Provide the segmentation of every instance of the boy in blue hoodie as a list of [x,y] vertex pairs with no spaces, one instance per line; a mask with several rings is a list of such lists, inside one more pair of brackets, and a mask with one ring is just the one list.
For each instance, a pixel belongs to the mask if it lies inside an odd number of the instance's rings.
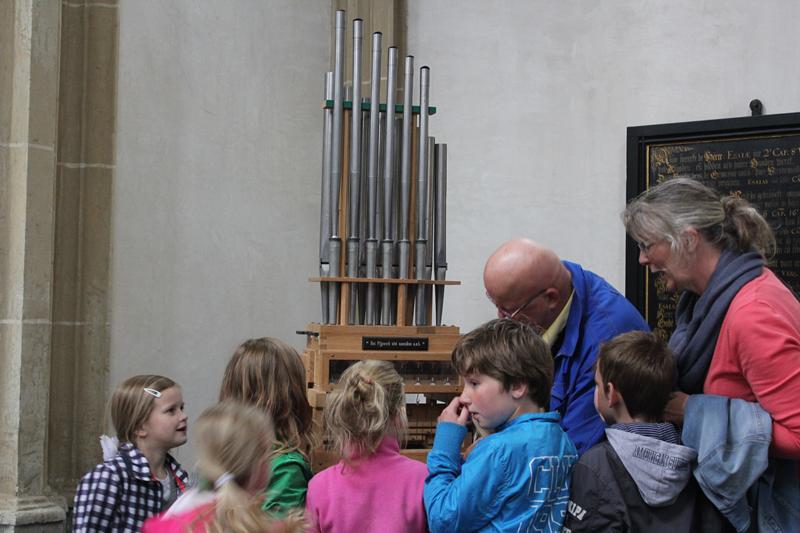
[[700,509],[696,508],[697,488],[692,476],[692,467],[697,452],[680,444],[680,433],[674,425],[663,421],[663,413],[671,394],[675,368],[673,356],[665,344],[652,334],[638,331],[623,334],[602,345],[595,366],[595,407],[607,425],[606,431],[607,441],[597,444],[582,455],[572,474],[572,490],[563,532],[630,531],[663,532],[668,533],[700,531]]
[[[452,355],[453,366],[464,379],[464,391],[445,408],[439,418],[433,448],[428,457],[429,475],[425,482],[424,501],[431,532],[506,531],[560,531],[568,502],[570,472],[577,459],[575,447],[560,426],[558,412],[547,412],[553,376],[553,359],[547,346],[531,326],[507,318],[491,321],[464,336],[456,346]],[[462,459],[460,447],[467,431],[466,426],[469,419],[491,434],[479,440],[466,459]]]

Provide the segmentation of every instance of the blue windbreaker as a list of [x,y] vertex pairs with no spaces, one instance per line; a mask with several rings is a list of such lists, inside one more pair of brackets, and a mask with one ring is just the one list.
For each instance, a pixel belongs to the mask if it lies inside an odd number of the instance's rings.
[[429,475],[425,482],[424,501],[431,533],[483,531],[533,531],[560,532],[567,506],[572,467],[577,461],[577,451],[558,424],[559,415],[555,412],[520,415],[500,426],[496,432],[480,440],[466,460],[462,461],[460,446],[466,434],[466,427],[453,423],[444,422],[437,425],[433,449],[428,456]]

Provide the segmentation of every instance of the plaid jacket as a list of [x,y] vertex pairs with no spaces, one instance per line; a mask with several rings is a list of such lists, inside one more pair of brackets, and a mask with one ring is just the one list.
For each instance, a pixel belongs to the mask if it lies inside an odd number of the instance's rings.
[[[98,465],[81,479],[74,500],[73,533],[106,532],[139,532],[146,519],[161,512],[163,500],[161,483],[152,476],[147,460],[141,452],[130,442],[120,445],[118,455]],[[168,453],[165,464],[174,477],[179,495],[185,492],[188,475]]]

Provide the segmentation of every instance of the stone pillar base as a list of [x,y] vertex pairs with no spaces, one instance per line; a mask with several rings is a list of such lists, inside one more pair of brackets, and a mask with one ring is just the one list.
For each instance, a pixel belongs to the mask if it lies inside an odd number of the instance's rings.
[[24,532],[63,533],[66,529],[66,515],[63,502],[56,498],[41,497],[17,497],[0,495],[0,533],[15,532]]

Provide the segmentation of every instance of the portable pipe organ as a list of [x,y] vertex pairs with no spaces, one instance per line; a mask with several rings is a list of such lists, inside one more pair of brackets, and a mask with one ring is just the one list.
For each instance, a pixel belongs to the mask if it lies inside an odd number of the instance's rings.
[[[309,387],[309,400],[321,429],[325,398],[346,368],[360,359],[390,360],[405,381],[409,427],[408,442],[404,454],[424,461],[433,439],[436,421],[444,403],[460,392],[462,383],[450,364],[451,351],[460,337],[457,326],[442,325],[444,287],[461,283],[446,279],[446,220],[447,148],[428,136],[429,117],[437,112],[429,104],[430,70],[424,66],[419,69],[419,105],[413,106],[414,57],[408,55],[404,61],[402,103],[396,99],[398,66],[397,47],[388,47],[386,103],[380,103],[381,58],[381,33],[372,34],[370,99],[361,99],[362,20],[352,21],[353,93],[346,96],[344,84],[345,42],[345,13],[339,9],[336,14],[334,70],[325,76],[320,225],[320,275],[309,280],[321,284],[322,321],[307,326],[307,345],[303,355]],[[324,446],[312,454],[315,472],[339,460]]]

